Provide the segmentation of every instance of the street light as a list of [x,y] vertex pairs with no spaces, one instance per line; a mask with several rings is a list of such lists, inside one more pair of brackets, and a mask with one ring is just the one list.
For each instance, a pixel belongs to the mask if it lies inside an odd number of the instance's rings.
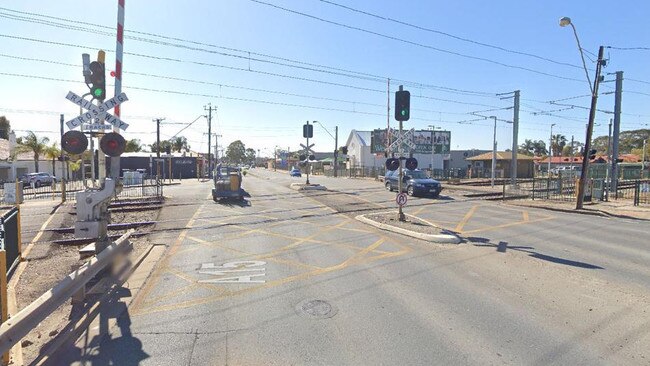
[[581,57],[586,77],[592,95],[594,92],[586,65],[584,54],[578,37],[576,28],[569,17],[562,17],[559,22],[560,27],[565,27],[569,25],[572,27]]
[[551,162],[553,155],[553,149],[552,151],[553,145],[553,127],[557,124],[553,123],[550,127],[550,131],[549,148],[548,163],[547,170],[547,174],[550,178],[551,170]]
[[598,89],[600,80],[601,70],[604,63],[603,56],[605,47],[601,46],[599,48],[595,79],[594,78],[593,87],[589,79],[589,75],[587,70],[583,52],[579,40],[576,29],[569,17],[562,17],[559,22],[560,26],[565,27],[570,24],[574,32],[574,33],[581,56],[583,65],[592,96],[589,116],[589,120],[586,133],[584,152],[583,155],[582,168],[578,185],[576,209],[582,209],[584,200],[585,185],[589,170],[589,152],[591,148],[591,144],[595,115],[597,107]]
[[[434,125],[428,125],[432,132],[431,139],[432,137],[431,143],[432,147],[431,158],[431,178],[433,178],[433,174],[434,170],[433,171],[434,161],[435,147],[434,142],[435,132],[434,132],[436,128]],[[440,129],[441,129],[441,127],[437,127]]]
[[491,187],[494,188],[495,180],[496,161],[497,149],[496,131],[497,117],[495,116],[491,116],[488,118],[492,118],[494,119],[494,123],[493,144],[492,162],[491,167]]

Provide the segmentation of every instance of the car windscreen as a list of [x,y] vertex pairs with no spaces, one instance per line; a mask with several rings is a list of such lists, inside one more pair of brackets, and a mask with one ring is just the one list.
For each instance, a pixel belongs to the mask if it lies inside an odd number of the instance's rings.
[[428,177],[425,172],[421,171],[411,171],[406,174],[412,179],[424,179],[428,178]]

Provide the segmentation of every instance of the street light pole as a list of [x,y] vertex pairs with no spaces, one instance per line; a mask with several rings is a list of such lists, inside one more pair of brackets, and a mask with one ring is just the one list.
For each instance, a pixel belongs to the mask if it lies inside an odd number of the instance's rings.
[[579,180],[577,196],[576,209],[583,209],[585,187],[589,166],[589,152],[591,148],[591,142],[596,111],[597,106],[598,90],[604,54],[604,47],[600,46],[599,48],[595,79],[594,78],[593,87],[589,79],[589,76],[584,59],[584,55],[579,40],[576,29],[570,18],[566,17],[560,18],[560,26],[564,27],[570,24],[573,29],[581,56],[582,57],[583,67],[585,71],[592,95],[589,117],[589,120],[586,133],[585,144],[583,154],[582,169]]
[[496,116],[491,116],[489,117],[494,119],[494,123],[493,142],[492,163],[491,164],[491,187],[494,188],[495,182],[496,159],[497,149],[496,130],[497,118]]
[[550,130],[549,149],[548,163],[547,170],[547,174],[550,178],[551,165],[551,161],[553,156],[553,126],[557,125],[555,124],[551,124]]
[[431,178],[433,178],[434,161],[435,147],[434,143],[435,131],[435,126],[433,125],[428,125],[432,132],[431,139],[431,146],[432,150],[431,155]]

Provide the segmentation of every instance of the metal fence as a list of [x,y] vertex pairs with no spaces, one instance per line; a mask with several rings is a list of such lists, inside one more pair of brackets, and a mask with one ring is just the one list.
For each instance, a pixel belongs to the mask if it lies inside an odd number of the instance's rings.
[[[536,178],[530,181],[519,182],[516,187],[506,186],[505,181],[503,187],[503,195],[504,199],[513,198],[528,198],[534,200],[567,201],[568,202],[575,201],[577,197],[578,185],[578,179],[572,178],[557,178],[548,177],[544,178]],[[609,192],[607,183],[605,179],[590,179],[586,181],[585,194],[587,201],[611,201],[613,200],[621,202],[628,201],[635,206],[650,204],[650,179],[620,181],[615,192]]]
[[20,261],[21,251],[20,215],[20,210],[18,206],[16,206],[3,213],[0,219],[0,249],[5,250],[6,252],[6,268],[0,270],[4,270],[8,273],[12,272]]
[[[26,185],[22,185],[23,200],[47,199],[56,200],[61,200],[63,195],[63,191],[65,191],[66,200],[75,201],[76,192],[84,191],[87,188],[93,188],[92,182],[88,179],[85,183],[81,180],[73,181],[58,182],[55,184],[38,187]],[[136,183],[129,184],[123,186],[122,192],[117,195],[117,198],[134,198],[161,197],[163,194],[163,180],[154,178],[140,180]],[[5,203],[4,185],[0,185],[0,203]]]

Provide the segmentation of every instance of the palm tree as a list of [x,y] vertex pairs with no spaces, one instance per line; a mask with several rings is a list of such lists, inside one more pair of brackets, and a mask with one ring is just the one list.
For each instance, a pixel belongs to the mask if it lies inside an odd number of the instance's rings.
[[[56,144],[54,142],[53,144],[47,147],[46,148],[44,152],[46,158],[51,159],[52,163],[52,175],[56,175],[55,165],[56,161],[61,155],[61,150],[57,148]],[[59,177],[62,178],[64,177]]]
[[189,151],[190,146],[188,144],[187,138],[182,136],[178,136],[171,140],[171,147],[172,151],[176,151],[180,153],[183,149],[187,151]]
[[563,149],[566,145],[567,144],[567,140],[565,136],[560,134],[556,134],[552,136],[552,141],[551,150],[553,154],[553,156],[561,156],[562,154]]
[[20,152],[33,152],[34,161],[35,165],[35,171],[38,172],[39,170],[39,158],[45,151],[49,142],[49,138],[46,137],[38,138],[33,131],[28,131],[27,136],[23,137],[20,144],[15,148]]
[[524,143],[522,143],[519,147],[519,152],[525,154],[534,154],[535,145],[533,141],[529,139],[525,139]]

